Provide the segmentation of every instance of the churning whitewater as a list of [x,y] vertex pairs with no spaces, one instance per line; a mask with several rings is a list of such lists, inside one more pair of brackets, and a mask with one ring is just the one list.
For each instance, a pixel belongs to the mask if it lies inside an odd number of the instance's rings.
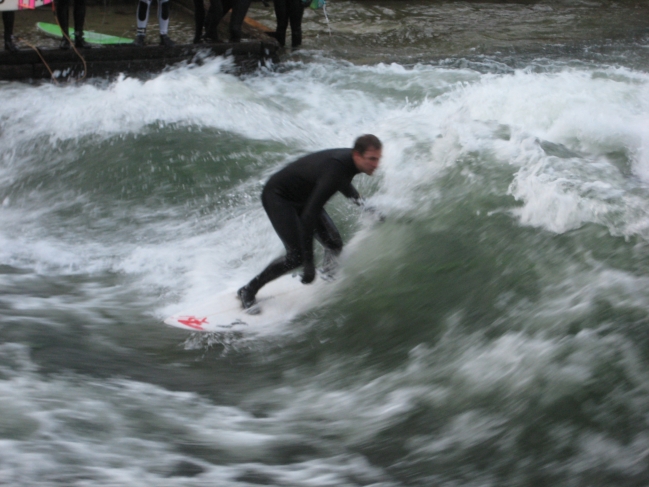
[[[0,478],[1,485],[66,486],[152,485],[163,486],[419,486],[641,485],[649,481],[649,334],[649,65],[533,56],[510,64],[497,56],[449,59],[435,63],[358,65],[316,52],[307,60],[289,60],[279,68],[242,76],[230,75],[228,60],[212,59],[199,66],[183,66],[146,79],[126,77],[66,86],[0,83]],[[355,179],[359,191],[387,217],[380,223],[337,195],[327,206],[346,240],[340,276],[329,293],[295,319],[262,328],[212,334],[190,334],[161,324],[165,317],[244,283],[284,249],[261,208],[260,189],[274,171],[308,151],[348,146],[362,133],[374,133],[384,142],[383,164],[375,176]]]

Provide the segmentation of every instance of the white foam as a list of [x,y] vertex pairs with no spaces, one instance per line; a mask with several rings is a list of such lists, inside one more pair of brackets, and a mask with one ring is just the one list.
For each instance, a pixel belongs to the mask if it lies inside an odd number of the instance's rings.
[[[313,478],[319,479],[317,485],[343,485],[349,477],[364,478],[385,486],[391,485],[384,473],[360,456],[341,451],[306,461],[297,458],[287,463],[279,451],[312,442],[309,435],[275,417],[258,418],[236,407],[217,406],[193,393],[171,392],[155,386],[131,381],[94,381],[76,377],[55,375],[43,379],[34,370],[22,346],[0,345],[0,390],[5,398],[0,408],[3,414],[0,420],[0,480],[11,485],[50,485],[54,483],[87,483],[95,485],[203,485],[207,483],[229,486],[240,485],[240,476],[249,475],[270,479],[276,483],[303,486],[313,485]],[[197,475],[173,474],[181,462],[191,465]]]

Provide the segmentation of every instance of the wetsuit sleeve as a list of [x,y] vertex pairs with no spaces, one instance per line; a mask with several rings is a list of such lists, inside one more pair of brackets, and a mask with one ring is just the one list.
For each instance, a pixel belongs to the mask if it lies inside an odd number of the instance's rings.
[[354,186],[350,182],[348,186],[345,187],[340,190],[343,195],[348,198],[354,200],[360,200],[361,198],[360,194],[359,193]]
[[340,180],[343,176],[342,171],[336,169],[330,171],[319,179],[308,200],[301,214],[302,230],[302,243],[303,259],[305,263],[309,263],[313,262],[313,246],[314,232],[316,221],[327,201],[339,190]]

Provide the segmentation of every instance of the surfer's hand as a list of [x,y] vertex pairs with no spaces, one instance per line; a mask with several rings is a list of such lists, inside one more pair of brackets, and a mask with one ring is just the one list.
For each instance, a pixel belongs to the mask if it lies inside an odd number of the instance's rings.
[[374,206],[365,205],[364,207],[363,205],[363,211],[367,214],[371,215],[372,216],[378,221],[382,223],[386,220],[386,218],[384,214]]
[[368,205],[366,201],[363,197],[359,196],[358,198],[354,198],[352,201],[361,208],[364,213],[373,216],[376,220],[380,222],[384,222],[386,218],[384,214],[374,206]]
[[304,284],[310,284],[315,278],[316,273],[314,264],[312,262],[310,263],[305,263],[304,266],[301,281]]

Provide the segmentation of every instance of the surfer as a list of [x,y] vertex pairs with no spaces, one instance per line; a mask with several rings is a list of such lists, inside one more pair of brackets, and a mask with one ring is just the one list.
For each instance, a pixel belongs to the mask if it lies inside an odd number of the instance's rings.
[[266,284],[303,265],[302,283],[309,284],[316,278],[313,253],[313,238],[317,239],[325,248],[324,270],[332,273],[337,257],[341,252],[343,245],[340,234],[324,207],[328,200],[338,191],[361,206],[362,200],[358,192],[351,183],[354,176],[360,173],[372,175],[379,165],[382,154],[382,144],[376,136],[367,133],[356,140],[353,148],[331,149],[309,154],[286,166],[269,179],[262,192],[262,204],[276,232],[286,248],[286,255],[273,261],[258,275],[236,292],[245,310],[254,311],[256,293]]
[[[84,33],[83,28],[85,19],[86,9],[85,0],[73,0],[74,39],[75,48],[81,48],[88,49],[92,47],[84,39]],[[54,5],[59,26],[63,34],[59,48],[67,51],[70,47],[70,41],[68,36],[69,28],[69,0],[54,0]]]
[[[172,47],[176,44],[168,35],[168,30],[170,14],[170,0],[158,0],[158,17],[160,36],[160,45],[166,47]],[[137,32],[133,45],[138,46],[145,46],[146,27],[148,23],[151,0],[139,0],[136,18],[137,24]]]

